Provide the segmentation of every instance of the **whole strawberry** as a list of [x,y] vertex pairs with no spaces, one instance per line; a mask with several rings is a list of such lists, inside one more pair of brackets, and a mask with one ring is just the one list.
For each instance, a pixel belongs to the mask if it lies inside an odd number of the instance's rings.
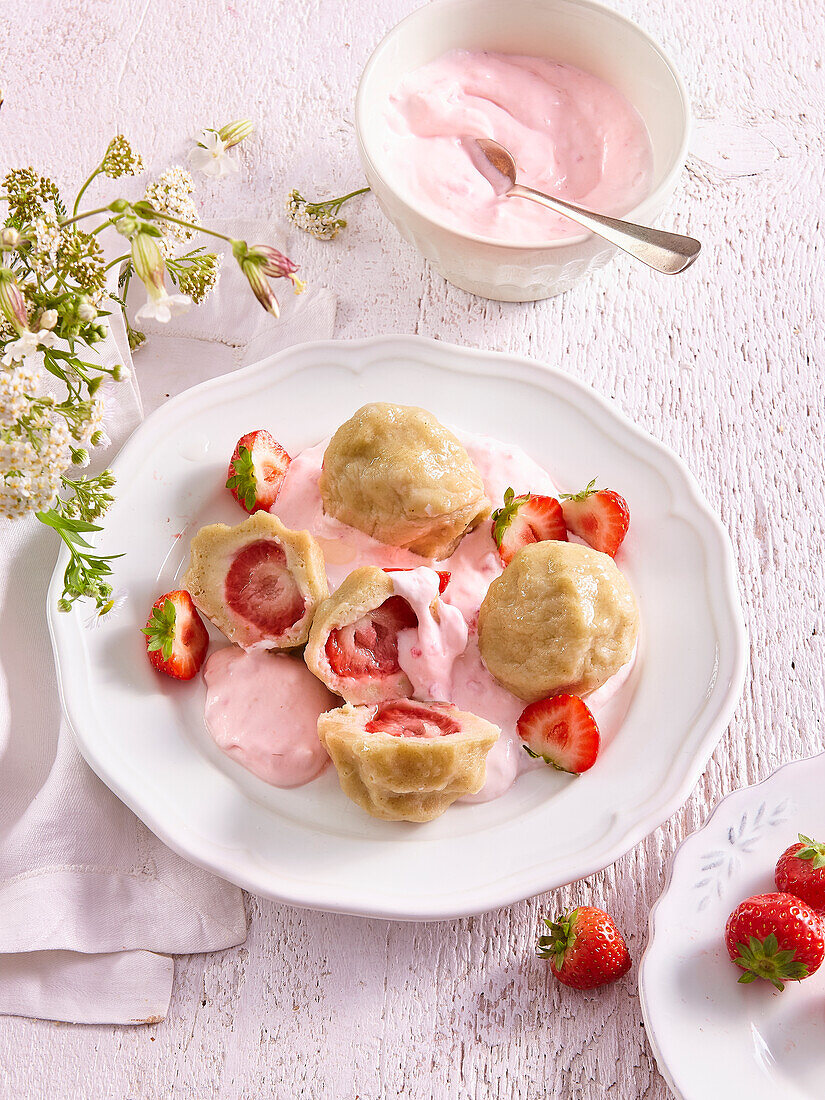
[[783,990],[785,981],[800,981],[815,973],[820,967],[825,957],[825,925],[819,915],[804,902],[788,893],[773,893],[750,897],[740,904],[729,917],[724,937],[731,960],[745,971],[739,978],[740,983],[750,983],[759,978],[769,981],[779,990]]
[[812,909],[825,912],[825,845],[799,833],[799,842],[789,847],[780,858],[777,864],[775,878],[777,889],[783,892],[792,894],[807,903]]
[[581,906],[555,921],[543,919],[551,934],[539,936],[537,952],[540,957],[549,959],[551,971],[561,983],[579,990],[591,989],[617,980],[630,970],[631,960],[624,939],[612,919],[606,912],[594,907]]

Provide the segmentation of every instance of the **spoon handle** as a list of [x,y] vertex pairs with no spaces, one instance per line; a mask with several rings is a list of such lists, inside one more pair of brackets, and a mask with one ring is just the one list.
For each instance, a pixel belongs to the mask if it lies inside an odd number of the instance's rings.
[[508,192],[508,197],[519,197],[529,199],[569,218],[656,270],[668,274],[677,274],[687,269],[696,259],[701,249],[700,242],[690,237],[640,225],[592,212],[516,183]]

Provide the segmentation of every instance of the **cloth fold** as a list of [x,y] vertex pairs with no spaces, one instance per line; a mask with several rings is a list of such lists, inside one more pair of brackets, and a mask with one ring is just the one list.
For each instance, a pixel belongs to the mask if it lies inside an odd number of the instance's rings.
[[[244,942],[246,927],[241,891],[173,854],[107,789],[81,758],[61,714],[45,613],[46,591],[59,549],[52,532],[31,518],[15,521],[0,520],[0,1013],[77,1022],[125,1024],[156,1021],[166,1015],[173,981],[173,954],[219,950]],[[113,310],[108,338],[98,349],[106,364],[121,362],[133,368],[132,382],[106,383],[107,431],[114,445],[104,456],[106,463],[144,416],[169,396],[207,378],[231,371],[293,344],[333,336],[336,298],[324,288],[295,297],[284,281],[282,318],[277,322],[260,308],[231,260],[210,300],[164,328],[153,329],[132,365],[121,315]],[[254,241],[272,240],[272,228],[264,223],[234,224],[230,232]]]

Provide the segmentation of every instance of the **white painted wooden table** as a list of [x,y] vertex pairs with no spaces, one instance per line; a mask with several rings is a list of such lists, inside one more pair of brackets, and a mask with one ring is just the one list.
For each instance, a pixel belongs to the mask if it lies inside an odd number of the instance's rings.
[[[348,211],[352,226],[338,242],[323,245],[285,227],[284,243],[312,283],[328,283],[340,294],[339,336],[407,331],[524,354],[555,364],[592,384],[685,458],[734,536],[752,641],[751,677],[737,715],[685,809],[613,867],[568,889],[475,919],[426,926],[304,913],[249,897],[250,938],[235,951],[180,959],[169,1019],[148,1028],[82,1027],[4,1018],[0,1027],[0,1076],[3,1098],[180,1100],[328,1097],[662,1099],[668,1095],[645,1040],[634,973],[615,987],[584,995],[553,985],[532,950],[539,914],[585,900],[609,908],[626,931],[636,961],[645,947],[647,918],[674,848],[726,791],[765,776],[780,763],[823,748],[825,554],[822,199],[825,186],[823,47],[815,6],[804,0],[739,0],[729,5],[622,0],[616,4],[664,42],[687,78],[698,121],[691,160],[666,223],[703,239],[706,251],[693,270],[678,280],[659,279],[624,258],[567,296],[527,307],[476,300],[446,285],[396,235],[369,199]],[[359,72],[374,43],[416,0],[200,0],[109,0],[44,0],[28,5],[0,4],[0,65],[6,102],[0,115],[0,169],[30,161],[71,185],[118,128],[130,135],[158,170],[182,152],[184,140],[201,126],[249,114],[259,125],[240,182],[201,188],[202,208],[222,215],[276,212],[294,185],[311,195],[340,193],[360,184],[351,109]]]

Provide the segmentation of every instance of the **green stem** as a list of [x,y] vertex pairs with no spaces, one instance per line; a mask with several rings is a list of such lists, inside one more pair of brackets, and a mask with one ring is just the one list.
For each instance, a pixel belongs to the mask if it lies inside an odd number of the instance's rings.
[[114,259],[105,266],[104,271],[107,271],[111,268],[117,264],[122,262],[130,258],[130,253],[126,253]]
[[81,220],[100,213],[109,212],[109,206],[101,206],[103,207],[96,208],[77,214],[73,214],[72,218],[66,219],[60,222],[59,225],[62,228]]
[[93,180],[101,172],[101,168],[99,165],[83,184],[78,193],[74,204],[72,213],[76,216],[79,207],[80,201],[84,193]]
[[365,186],[365,187],[355,190],[346,195],[343,196],[335,201],[336,205],[341,205],[353,197],[370,192],[370,186]]
[[231,244],[234,239],[217,231],[213,230],[201,225],[191,223],[170,215],[156,211],[154,215],[158,218],[172,222],[196,232],[201,232],[221,239]]
[[93,235],[100,232],[106,228],[114,224],[118,219],[115,217],[113,217],[103,222],[92,230],[90,231]]

